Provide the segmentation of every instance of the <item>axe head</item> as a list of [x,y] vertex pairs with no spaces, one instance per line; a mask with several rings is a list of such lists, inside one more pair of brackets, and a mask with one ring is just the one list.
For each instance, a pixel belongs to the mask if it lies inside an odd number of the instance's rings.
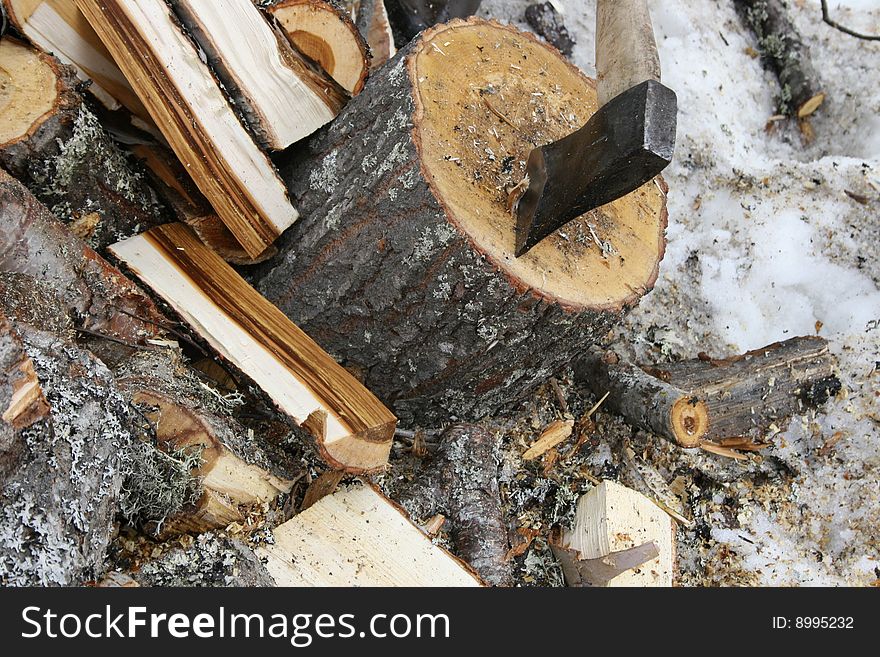
[[621,93],[599,109],[582,128],[560,140],[533,150],[528,159],[526,171],[529,183],[517,206],[515,254],[518,258],[551,233],[584,213],[611,202],[633,191],[660,173],[672,161],[677,125],[677,100],[675,92],[655,80],[648,80]]

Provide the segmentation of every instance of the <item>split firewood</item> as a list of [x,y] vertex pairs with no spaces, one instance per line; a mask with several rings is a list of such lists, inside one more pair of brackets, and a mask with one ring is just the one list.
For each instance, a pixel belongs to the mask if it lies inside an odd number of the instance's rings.
[[[705,401],[709,419],[709,428],[703,440],[722,441],[732,438],[745,437],[757,438],[774,424],[780,426],[792,416],[820,406],[840,391],[841,383],[836,374],[836,362],[825,339],[816,336],[794,338],[726,359],[714,359],[705,355],[698,359],[644,368],[652,375]],[[742,445],[729,443],[733,449],[744,449]]]
[[458,587],[481,586],[480,578],[463,563],[432,542],[407,516],[400,508],[369,485],[356,483],[322,499],[273,531],[274,543],[256,549],[277,586],[454,586]]
[[160,352],[139,352],[115,368],[117,383],[121,391],[140,411],[153,427],[158,448],[170,453],[185,450],[198,451],[200,464],[191,474],[199,478],[204,492],[200,500],[191,508],[186,508],[163,523],[162,535],[182,532],[199,532],[225,527],[234,522],[243,520],[241,508],[270,502],[281,494],[289,493],[300,468],[289,453],[248,436],[248,432],[218,400],[214,399],[197,376],[167,349]]
[[597,106],[595,86],[554,49],[513,28],[472,18],[429,30],[373,75],[365,90],[348,104],[335,123],[309,142],[307,156],[282,171],[305,217],[278,241],[280,255],[251,273],[257,288],[326,349],[366,374],[366,385],[410,424],[430,425],[448,421],[450,415],[465,420],[493,414],[522,398],[604,333],[653,286],[665,247],[666,186],[658,179],[629,196],[584,215],[519,258],[515,258],[515,223],[507,207],[507,189],[522,179],[525,158],[537,143],[565,136],[588,119]]
[[73,0],[2,0],[10,20],[20,34],[26,37],[45,53],[52,53],[64,64],[73,66],[82,81],[90,81],[89,92],[105,107],[112,112],[124,107],[139,120],[139,125],[148,130],[153,129],[149,114],[97,35],[78,9]]
[[525,11],[526,22],[541,36],[565,55],[570,57],[575,43],[563,22],[563,18],[550,1],[531,5]]
[[199,241],[192,231],[180,223],[161,227],[113,246],[109,249],[179,313],[181,317],[223,357],[256,383],[280,408],[314,437],[320,454],[335,468],[353,472],[374,471],[386,465],[397,420],[371,393],[269,302],[264,299],[218,256]]
[[639,493],[612,481],[603,481],[579,499],[574,527],[565,530],[552,546],[562,565],[568,586],[627,586],[642,587],[647,586],[670,587],[673,583],[675,556],[675,533],[672,519],[650,500]]
[[3,93],[0,97],[0,165],[26,185],[79,235],[98,250],[140,230],[167,222],[159,198],[138,167],[116,144],[84,102],[76,88],[77,83],[72,69],[61,64],[56,59],[12,38],[6,38],[0,44],[0,80],[3,84]]
[[498,478],[499,450],[499,439],[491,430],[475,425],[454,425],[442,435],[437,451],[423,463],[412,482],[395,491],[395,497],[414,517],[427,518],[440,514],[445,516],[455,553],[465,561],[489,584],[495,586],[510,586],[512,582],[511,564],[507,556],[510,549],[505,521],[502,510]]
[[734,4],[757,39],[758,49],[764,61],[777,77],[781,88],[778,104],[778,113],[803,119],[817,110],[825,100],[825,93],[819,89],[820,79],[813,66],[808,45],[804,42],[788,14],[788,10],[784,0],[735,0]]
[[[78,6],[112,53],[126,77],[130,80],[159,128],[199,188],[251,257],[258,257],[298,217],[273,166],[240,122],[210,70],[174,19],[168,6],[161,0],[77,0]],[[201,110],[211,106],[210,113]]]
[[401,46],[405,45],[419,33],[428,28],[438,24],[447,22],[456,18],[465,18],[474,15],[481,5],[481,0],[387,0],[388,13],[397,44]]
[[89,353],[64,340],[19,323],[14,329],[20,336],[38,379],[50,411],[36,423],[18,432],[14,444],[0,452],[0,577],[3,586],[67,586],[83,584],[101,573],[116,515],[123,481],[123,457],[132,439],[129,406],[113,385],[112,375],[102,363]]
[[382,66],[396,54],[397,50],[391,25],[384,0],[359,0],[357,12],[357,27],[366,40],[371,51],[370,70],[375,70]]
[[170,4],[183,25],[192,36],[250,128],[264,147],[273,150],[283,150],[302,138],[309,135],[334,118],[347,99],[347,94],[320,70],[309,64],[284,36],[274,31],[251,0],[172,0]]
[[351,95],[357,95],[362,89],[370,68],[367,41],[350,16],[337,5],[327,0],[271,0],[264,8],[277,22],[294,46],[304,55],[316,63]]
[[621,415],[636,426],[666,438],[684,447],[698,447],[709,429],[711,421],[707,405],[698,393],[692,393],[652,376],[634,364],[624,362],[614,353],[591,352],[579,359],[574,365],[575,376],[591,388],[596,396],[608,393],[607,408]]

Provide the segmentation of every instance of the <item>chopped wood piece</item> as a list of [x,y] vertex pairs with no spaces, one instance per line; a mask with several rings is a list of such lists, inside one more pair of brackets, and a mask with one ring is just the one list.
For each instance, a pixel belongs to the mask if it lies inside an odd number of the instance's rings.
[[122,106],[150,126],[151,122],[149,114],[99,38],[72,0],[2,0],[10,19],[18,31],[44,52],[54,54],[63,64],[73,65],[82,81],[92,81],[89,90],[108,110],[116,110]]
[[161,227],[113,246],[109,249],[177,311],[184,320],[226,359],[255,382],[281,409],[312,434],[323,457],[335,468],[353,472],[373,471],[385,466],[392,442],[396,419],[375,397],[306,335],[252,288],[218,256],[200,242],[190,229],[180,223]]
[[[559,139],[588,119],[597,107],[594,84],[551,47],[512,27],[472,18],[439,26],[426,32],[371,77],[363,92],[351,100],[335,122],[310,140],[303,158],[282,170],[304,217],[278,241],[279,256],[248,273],[257,288],[326,349],[366,374],[366,384],[409,425],[436,426],[454,416],[465,422],[495,414],[518,402],[610,329],[654,284],[665,247],[666,205],[664,184],[658,179],[628,196],[578,218],[520,258],[514,257],[515,225],[506,206],[506,188],[522,180],[523,163],[537,140]],[[377,117],[388,117],[388,129],[376,130]]]
[[[2,422],[15,431],[26,428],[43,419],[49,414],[50,409],[43,393],[32,362],[19,337],[14,331],[4,313],[0,310],[0,410]],[[7,427],[1,427],[0,432],[0,452],[6,451],[12,441]]]
[[310,66],[286,39],[274,32],[252,0],[171,0],[171,5],[202,51],[261,145],[272,150],[282,150],[312,133],[334,118],[346,100],[346,95],[321,72]]
[[250,256],[257,257],[298,217],[272,164],[240,123],[210,71],[174,20],[167,5],[161,0],[77,0],[78,5],[114,56],[163,134],[197,185]]
[[443,433],[437,452],[424,462],[417,472],[413,481],[394,491],[395,498],[415,517],[426,518],[441,512],[447,519],[449,532],[455,553],[471,565],[488,584],[495,586],[510,586],[512,582],[511,566],[507,557],[510,550],[506,524],[502,510],[498,474],[500,437],[490,430],[476,425],[453,425]]
[[[573,584],[570,578],[574,573],[565,572],[569,585],[630,586],[648,586],[671,587],[673,582],[675,552],[673,520],[650,500],[639,493],[612,481],[604,481],[579,499],[574,527],[563,532],[558,547],[575,551],[580,560],[601,560],[613,557],[604,564],[613,570],[604,570],[594,566],[592,573],[596,580]],[[650,555],[650,547],[642,548],[651,543],[655,547],[657,556],[646,562],[644,558]],[[624,572],[603,581],[603,577],[625,567]],[[640,548],[626,555],[621,554],[634,548]],[[581,571],[577,575],[582,577],[588,574]]]
[[789,16],[785,0],[734,0],[734,4],[742,16],[746,25],[754,32],[763,61],[778,78],[781,90],[778,100],[778,112],[802,119],[815,112],[825,99],[825,94],[817,88],[820,79],[813,66],[808,45],[804,42]]
[[406,515],[401,509],[369,485],[355,484],[326,497],[274,530],[275,544],[260,547],[256,553],[266,561],[266,567],[278,586],[453,586],[460,587],[481,586],[481,580],[467,566],[433,543]]
[[398,45],[405,45],[419,33],[428,28],[438,24],[447,22],[455,18],[464,18],[475,14],[481,4],[481,0],[387,0],[388,12]]
[[684,447],[697,448],[710,427],[710,416],[706,404],[698,394],[688,392],[648,374],[636,365],[620,361],[616,354],[591,352],[577,361],[574,366],[576,377],[590,387],[596,395],[608,394],[607,407],[622,416],[636,426],[664,437]]
[[563,18],[550,1],[528,6],[525,12],[526,21],[535,31],[563,54],[570,57],[575,43],[563,22]]
[[76,89],[78,83],[72,69],[59,63],[56,59],[12,38],[5,38],[0,44],[0,165],[23,183],[62,220],[75,226],[78,233],[89,245],[99,250],[118,240],[167,221],[157,193],[148,183],[137,162],[128,157],[101,126]]
[[841,384],[836,375],[836,362],[825,339],[816,336],[794,338],[726,359],[712,359],[706,356],[692,360],[646,368],[653,375],[705,401],[709,417],[709,429],[703,438],[715,441],[742,436],[758,437],[773,424],[780,425],[790,417],[821,405],[840,391]]
[[392,30],[384,0],[360,0],[357,12],[357,27],[368,43],[371,53],[370,70],[376,70],[395,55],[397,51]]
[[571,436],[574,425],[574,420],[558,420],[551,423],[543,429],[539,437],[527,450],[522,457],[524,461],[534,460],[566,440]]
[[301,507],[301,511],[306,510],[325,497],[335,492],[344,475],[343,471],[331,470],[323,473],[311,483],[306,491]]
[[351,17],[333,3],[326,0],[279,0],[267,6],[266,10],[273,16],[289,39],[301,53],[316,63],[350,94],[355,95],[361,92],[370,68],[367,43],[354,23]]

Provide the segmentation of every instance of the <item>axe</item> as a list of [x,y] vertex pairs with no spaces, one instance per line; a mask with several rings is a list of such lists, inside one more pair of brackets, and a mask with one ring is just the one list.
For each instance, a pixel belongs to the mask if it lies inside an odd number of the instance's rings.
[[677,100],[674,91],[660,83],[660,65],[647,0],[597,0],[596,62],[599,109],[581,129],[559,140],[532,150],[527,161],[526,176],[520,185],[525,189],[516,207],[515,256],[521,256],[547,236],[575,218],[630,193],[660,173],[672,160],[676,131]]

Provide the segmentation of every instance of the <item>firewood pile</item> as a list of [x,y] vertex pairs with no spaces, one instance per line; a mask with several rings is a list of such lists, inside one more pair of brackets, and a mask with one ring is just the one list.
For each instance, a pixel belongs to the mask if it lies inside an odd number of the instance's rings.
[[[564,582],[571,586],[673,586],[676,527],[690,520],[650,484],[624,486],[615,472],[588,468],[586,456],[600,421],[635,427],[666,440],[666,448],[720,461],[758,460],[767,428],[823,403],[841,389],[823,339],[804,336],[725,360],[702,354],[680,363],[630,363],[607,343],[608,332],[653,288],[665,251],[667,187],[662,177],[581,216],[516,258],[510,201],[533,149],[577,131],[600,107],[595,84],[549,44],[514,27],[472,16],[480,2],[445,3],[296,0],[2,0],[5,29],[0,46],[0,577],[3,585],[262,585],[505,586]],[[531,17],[570,51],[571,39],[548,2]],[[557,578],[523,577],[529,549],[539,544]],[[538,490],[555,476],[565,509]],[[539,519],[526,503],[539,498],[552,507]]]

